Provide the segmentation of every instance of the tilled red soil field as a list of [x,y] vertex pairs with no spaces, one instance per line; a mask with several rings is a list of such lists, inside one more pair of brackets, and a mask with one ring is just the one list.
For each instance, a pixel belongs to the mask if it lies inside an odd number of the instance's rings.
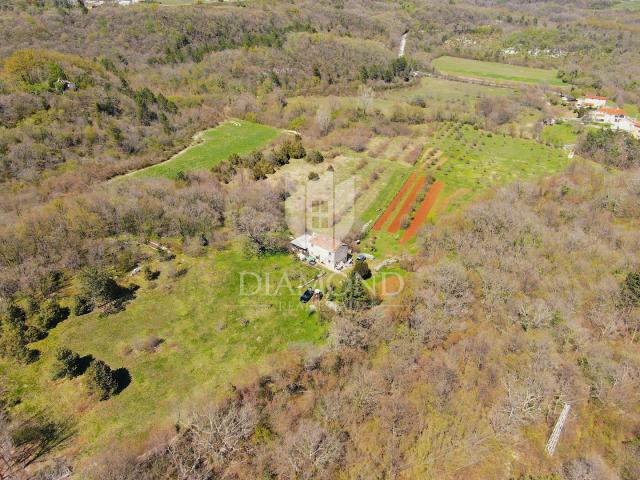
[[439,181],[433,183],[423,201],[418,209],[414,218],[411,224],[400,239],[400,243],[405,243],[413,238],[424,224],[430,211],[444,187],[446,185]]
[[390,203],[386,209],[376,222],[373,227],[373,231],[380,231],[391,216],[393,212],[402,199],[403,197],[414,181],[417,174],[415,171],[410,176],[406,181]]
[[409,213],[416,199],[420,190],[423,186],[426,180],[426,176],[420,176],[416,181],[413,187],[402,205],[400,210],[390,225],[387,231],[390,233],[395,233],[400,230],[402,220],[403,216]]

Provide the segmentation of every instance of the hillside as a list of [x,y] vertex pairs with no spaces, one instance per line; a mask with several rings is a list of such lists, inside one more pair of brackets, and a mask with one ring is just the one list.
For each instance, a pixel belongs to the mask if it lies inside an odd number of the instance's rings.
[[640,129],[640,11],[630,1],[488,0],[330,1],[114,2],[0,0],[0,480],[406,479],[463,480],[635,480],[640,478]]

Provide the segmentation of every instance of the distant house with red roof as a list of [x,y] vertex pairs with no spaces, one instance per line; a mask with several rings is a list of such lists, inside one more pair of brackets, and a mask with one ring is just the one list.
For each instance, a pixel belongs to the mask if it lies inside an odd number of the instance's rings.
[[637,137],[640,137],[640,123],[636,120],[626,116],[625,111],[619,108],[602,107],[592,113],[591,117],[594,122],[608,125],[613,129],[626,131]]
[[593,118],[595,122],[604,123],[611,125],[615,125],[620,123],[626,118],[625,111],[619,108],[614,108],[604,107],[599,109],[593,114]]
[[607,102],[607,98],[605,97],[593,95],[586,95],[583,97],[578,99],[576,106],[579,108],[597,109],[598,108],[605,107]]

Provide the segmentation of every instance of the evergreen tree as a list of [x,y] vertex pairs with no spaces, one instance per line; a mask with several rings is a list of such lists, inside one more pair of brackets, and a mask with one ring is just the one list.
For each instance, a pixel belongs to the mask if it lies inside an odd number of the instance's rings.
[[80,273],[79,278],[82,294],[86,298],[99,302],[106,303],[114,300],[118,297],[120,289],[116,282],[105,272],[92,267],[88,267]]
[[56,361],[54,365],[53,377],[54,379],[65,378],[72,378],[81,374],[81,359],[78,353],[76,353],[65,347],[60,347],[56,353]]
[[65,319],[68,315],[68,309],[61,307],[58,303],[53,300],[46,300],[40,307],[40,309],[35,319],[35,326],[43,330],[47,330],[52,328]]
[[339,298],[345,307],[352,310],[358,310],[370,307],[374,303],[368,291],[364,285],[362,278],[355,270],[352,270],[342,284],[340,288]]
[[33,357],[33,352],[26,347],[29,342],[27,333],[26,318],[24,310],[15,304],[10,304],[7,308],[2,317],[0,323],[0,355],[4,357],[13,359],[21,363],[28,363]]
[[117,389],[117,383],[114,376],[114,373],[108,364],[101,360],[93,361],[86,372],[87,378],[87,383],[92,393],[96,394],[100,400],[105,400],[111,397]]
[[92,299],[84,295],[78,295],[74,297],[74,315],[79,316],[90,313],[93,310],[94,306]]

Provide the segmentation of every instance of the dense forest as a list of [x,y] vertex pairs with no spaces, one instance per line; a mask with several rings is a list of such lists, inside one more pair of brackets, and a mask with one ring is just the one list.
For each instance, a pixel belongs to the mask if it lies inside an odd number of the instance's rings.
[[[89,358],[69,348],[41,352],[39,345],[64,321],[83,322],[92,311],[104,322],[135,304],[138,286],[127,276],[140,265],[158,262],[173,283],[186,273],[174,256],[194,259],[232,251],[238,244],[248,259],[283,254],[291,235],[286,223],[285,200],[291,195],[286,182],[266,182],[291,162],[304,161],[312,181],[319,167],[343,151],[362,152],[372,138],[419,137],[417,126],[434,135],[439,125],[467,125],[491,138],[514,138],[541,143],[542,120],[557,113],[558,95],[537,84],[500,91],[497,97],[480,96],[472,106],[459,100],[414,96],[379,108],[373,98],[402,94],[436,71],[431,61],[444,55],[556,70],[558,79],[572,95],[600,93],[620,105],[640,109],[640,9],[628,1],[375,0],[198,2],[177,6],[148,2],[127,6],[67,0],[0,0],[0,479],[62,479],[68,474],[87,479],[342,478],[571,480],[640,479],[640,140],[620,131],[580,129],[574,150],[585,162],[574,162],[562,173],[485,192],[472,203],[420,231],[414,254],[398,258],[408,283],[392,305],[365,291],[362,275],[349,275],[334,296],[341,309],[320,308],[326,342],[311,349],[293,348],[270,363],[268,371],[237,377],[217,401],[185,402],[182,417],[144,436],[112,435],[107,448],[83,450],[73,443],[79,431],[47,409],[22,408],[30,386],[10,380],[11,373],[50,360],[55,366],[46,381],[85,380],[91,397],[77,411],[97,409],[137,379],[101,358]],[[268,125],[285,131],[259,151],[230,157],[210,170],[182,172],[175,178],[125,176],[182,152],[198,133],[231,118]],[[568,447],[551,458],[543,453],[547,437],[565,403],[571,403],[575,417],[562,434]],[[137,351],[154,351],[162,341],[146,333]],[[141,273],[154,289],[160,272],[148,266]],[[406,55],[398,57],[400,38],[409,31]],[[350,247],[358,248],[360,231],[349,234]]]

